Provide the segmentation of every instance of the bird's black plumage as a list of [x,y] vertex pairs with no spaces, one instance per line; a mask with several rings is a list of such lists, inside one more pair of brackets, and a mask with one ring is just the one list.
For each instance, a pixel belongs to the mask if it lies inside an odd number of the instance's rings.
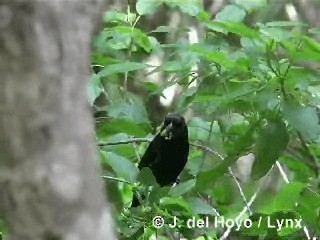
[[[140,170],[146,167],[150,168],[157,182],[161,186],[166,186],[174,183],[177,179],[187,162],[189,152],[188,129],[183,117],[177,114],[169,114],[161,125],[161,128],[158,134],[153,139],[142,157],[138,167]],[[131,207],[135,207],[140,205],[136,196],[134,196]]]
[[188,130],[187,126],[183,117],[177,114],[169,114],[165,119],[161,127],[160,131],[151,142],[141,160],[138,166],[140,170],[145,167],[149,167],[152,171],[156,179],[157,183],[161,186],[165,186],[174,183],[186,164],[188,157],[189,149],[188,134]]

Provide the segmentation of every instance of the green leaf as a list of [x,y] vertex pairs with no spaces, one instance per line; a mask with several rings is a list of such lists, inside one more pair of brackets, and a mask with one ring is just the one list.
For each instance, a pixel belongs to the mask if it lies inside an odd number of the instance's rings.
[[283,187],[279,194],[276,202],[275,203],[275,211],[287,211],[294,210],[295,206],[299,199],[302,191],[308,186],[304,183],[296,182],[290,182]]
[[[234,140],[227,143],[225,147],[229,156],[227,159],[229,158],[233,159],[236,155],[236,160],[240,154],[247,154],[248,151],[251,151],[253,143],[254,143],[253,136],[256,130],[258,123],[259,122],[253,123],[252,122],[250,126],[246,124],[248,123],[245,122],[241,123],[234,124],[234,127],[236,127],[236,133],[239,132]],[[221,164],[224,165],[226,161],[226,160]]]
[[119,63],[106,66],[103,70],[98,73],[98,76],[103,77],[105,77],[112,74],[119,73],[123,73],[133,71],[140,70],[144,69],[148,67],[146,64],[137,62],[122,62],[124,63]]
[[186,193],[190,191],[190,190],[194,188],[196,182],[195,179],[192,179],[185,182],[180,183],[176,186],[170,189],[169,194],[170,196],[175,197],[181,196]]
[[289,40],[290,41],[293,36],[292,32],[288,30],[283,28],[279,28],[262,26],[261,25],[260,30],[261,34],[267,39],[272,39],[277,41],[278,42],[283,42],[287,40]]
[[136,8],[137,12],[141,15],[145,15],[150,14],[155,12],[162,3],[158,0],[138,0],[136,4]]
[[91,106],[92,105],[93,105],[95,100],[100,96],[100,94],[104,92],[104,90],[101,84],[101,83],[100,79],[98,75],[94,74],[91,81],[89,83],[87,87],[87,90],[88,100]]
[[197,44],[195,44],[190,47],[191,52],[192,51],[198,53],[202,56],[211,61],[219,64],[227,68],[231,68],[235,66],[235,63],[229,60],[227,56],[224,53],[216,51],[217,52],[206,51],[208,50],[204,49]]
[[112,28],[107,28],[100,34],[98,43],[97,44],[99,47],[100,51],[105,51],[110,48],[115,50],[128,49],[130,45],[133,32],[131,28],[126,26],[117,26]]
[[252,12],[254,10],[259,9],[263,7],[266,7],[268,4],[267,0],[236,0],[235,1],[236,4],[241,6],[247,10],[247,11]]
[[147,127],[143,125],[138,125],[137,123],[130,121],[122,119],[113,119],[111,120],[110,120],[98,127],[97,131],[97,135],[98,139],[102,140],[109,137],[111,135],[121,133],[125,133],[132,136],[139,137],[143,137],[147,135],[147,130],[146,132]]
[[175,61],[169,61],[165,62],[161,68],[163,71],[170,72],[176,72],[180,71],[185,67],[183,66],[181,61],[177,61],[173,60]]
[[221,101],[221,97],[208,94],[199,94],[195,96],[193,100],[194,103],[199,103],[212,102],[216,102]]
[[317,49],[319,46],[312,44],[310,41],[306,40],[305,39],[304,43],[298,46],[290,41],[283,41],[282,44],[285,48],[289,52],[292,59],[305,62],[308,61],[320,62],[320,57],[319,50]]
[[260,112],[270,111],[274,111],[278,107],[280,103],[280,99],[278,97],[279,94],[278,94],[270,89],[266,89],[258,93],[256,96],[256,103],[258,108]]
[[231,156],[233,157],[228,157],[223,160],[218,166],[213,169],[208,171],[204,171],[199,174],[198,173],[196,186],[199,191],[204,191],[208,188],[212,186],[212,183],[225,174],[230,166],[236,162],[238,158],[237,156]]
[[201,199],[197,198],[190,198],[186,200],[188,201],[188,202],[191,206],[193,210],[196,214],[211,215],[215,216],[219,216],[219,215],[215,208],[214,208],[205,202]]
[[213,21],[215,22],[204,22],[205,26],[214,31],[226,34],[229,32],[236,34],[240,36],[246,37],[251,39],[255,38],[259,38],[259,33],[255,30],[251,28],[248,27],[242,23],[234,22],[225,23],[223,22]]
[[200,1],[198,0],[189,0],[187,1],[180,1],[178,5],[182,12],[189,14],[191,16],[198,16],[202,10],[200,6]]
[[282,152],[284,151],[288,143],[289,138],[286,127],[283,121],[279,120],[270,120],[267,126],[260,130],[257,141],[256,145],[255,150],[256,157],[252,169],[252,178],[256,179],[260,178],[266,174],[273,165]]
[[270,22],[266,22],[268,23],[264,24],[268,27],[279,27],[277,28],[282,27],[307,27],[308,25],[304,23],[300,22],[284,21],[274,21]]
[[152,49],[152,48],[150,40],[147,34],[146,34],[139,29],[135,29],[133,30],[134,36],[133,41],[139,46],[145,50],[148,54]]
[[116,154],[112,152],[100,151],[102,156],[102,162],[109,165],[117,175],[117,177],[123,178],[124,179],[129,182],[134,183],[139,172],[138,168],[135,165],[135,164],[128,160],[128,159]]
[[[267,215],[263,214],[255,214],[250,217],[253,223],[252,227],[242,229],[245,235],[254,236],[261,235],[261,234],[272,237],[269,239],[278,239],[276,240],[285,239],[300,239],[298,236],[298,238],[291,234],[297,233],[303,231],[294,225],[291,228],[290,221],[293,221],[293,224],[295,224],[294,219],[300,219],[300,216],[294,212],[275,212]],[[282,220],[282,228],[278,230],[278,225]],[[289,227],[285,224],[288,220]]]
[[308,32],[315,35],[320,35],[320,28],[312,28],[308,29]]
[[318,118],[316,109],[313,107],[294,106],[287,103],[286,102],[283,106],[283,113],[285,117],[292,126],[301,134],[304,139],[314,141],[312,140],[316,140],[319,136],[320,131],[319,120]]
[[142,184],[146,186],[156,186],[159,184],[156,181],[155,177],[152,172],[150,168],[145,167],[145,168],[142,169],[138,176],[137,180]]
[[108,115],[113,118],[129,120],[138,124],[143,123],[149,123],[148,115],[146,110],[143,104],[139,102],[131,102],[129,103],[125,103],[115,104],[109,107],[108,110]]
[[117,11],[107,11],[104,15],[104,22],[126,22],[127,20],[127,14]]
[[151,82],[141,82],[140,85],[144,88],[151,92],[151,93],[160,92],[161,88],[155,83]]
[[242,22],[246,15],[246,14],[245,10],[241,8],[236,5],[227,5],[225,8],[216,15],[216,19],[217,21],[226,22]]
[[318,231],[317,233],[320,234],[319,224],[320,224],[319,220],[320,202],[320,198],[318,193],[314,192],[312,192],[308,190],[303,193],[300,198],[299,204],[297,208],[297,211],[301,216],[304,221]]
[[157,182],[155,182],[146,186],[153,186],[151,192],[149,192],[148,198],[148,202],[151,207],[154,204],[152,203],[158,204],[161,199],[162,198],[168,196],[169,187],[160,187]]
[[194,214],[191,207],[189,203],[185,201],[182,197],[165,197],[161,199],[161,205],[165,206],[167,210],[176,211],[181,211],[186,212],[192,214]]
[[239,23],[233,22],[231,23],[227,23],[226,25],[226,29],[230,32],[244,37],[251,38],[260,38],[260,36],[258,32],[252,28],[247,27],[247,26],[242,23]]
[[190,15],[191,16],[197,16],[202,12],[201,3],[199,0],[178,1],[171,1],[163,0],[168,7],[173,8],[177,7],[180,8],[181,11]]
[[124,157],[131,158],[134,156],[135,156],[135,152],[131,144],[123,144],[109,146],[104,144],[106,143],[110,143],[126,141],[127,140],[131,139],[133,138],[123,133],[118,133],[120,134],[110,135],[110,136],[103,139],[98,139],[99,145],[101,144],[101,146],[104,149],[112,150],[112,152],[113,152],[120,155]]
[[310,178],[316,178],[315,173],[313,169],[307,165],[300,159],[296,159],[288,157],[280,157],[279,161],[281,162],[279,163],[284,163],[291,173],[293,181],[297,181],[301,182],[306,183],[310,182]]
[[208,140],[209,136],[211,140],[214,148],[216,149],[221,141],[221,137],[220,128],[217,122],[213,122],[211,130],[210,127],[211,123],[209,122],[204,121],[200,118],[195,117],[188,123],[189,135],[189,139],[196,140],[194,141],[207,142],[209,144]]
[[151,31],[151,32],[160,33],[168,33],[172,31],[173,30],[172,27],[168,26],[158,26],[156,29]]
[[306,46],[312,51],[320,53],[320,43],[319,43],[313,39],[309,37],[305,36],[303,36],[303,39]]

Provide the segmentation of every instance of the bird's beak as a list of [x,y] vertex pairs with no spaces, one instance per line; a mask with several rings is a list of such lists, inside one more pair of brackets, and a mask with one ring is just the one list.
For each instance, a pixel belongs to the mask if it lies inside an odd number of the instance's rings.
[[173,124],[171,123],[165,127],[161,132],[160,135],[164,137],[166,138],[164,139],[170,140],[172,138],[172,134]]

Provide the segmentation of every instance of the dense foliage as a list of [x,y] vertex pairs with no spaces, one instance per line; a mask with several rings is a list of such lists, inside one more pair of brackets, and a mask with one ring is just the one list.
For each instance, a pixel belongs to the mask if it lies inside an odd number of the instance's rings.
[[[250,15],[264,6],[248,1],[242,1],[226,6],[214,17],[203,10],[195,0],[183,3],[155,0],[138,0],[134,11],[128,7],[127,12],[109,11],[104,16],[105,27],[97,37],[92,61],[94,73],[88,89],[90,103],[93,107],[96,121],[96,137],[100,147],[100,160],[103,166],[103,176],[108,187],[108,197],[114,204],[117,230],[121,239],[147,239],[156,235],[160,239],[184,238],[191,239],[216,239],[233,236],[238,239],[302,239],[308,236],[320,236],[320,204],[319,189],[320,143],[319,110],[320,78],[319,74],[320,54],[320,45],[315,39],[320,38],[320,32],[303,23],[286,21],[261,22],[249,23]],[[149,100],[162,98],[164,90],[172,86],[176,89],[173,103],[167,108],[166,112],[178,112],[187,116],[191,149],[187,165],[182,175],[180,184],[173,188],[158,186],[149,170],[137,170],[137,164],[149,141],[156,132],[155,119],[151,114],[157,114],[156,105]],[[179,13],[187,24],[174,29],[171,25],[161,25],[152,30],[145,29],[143,23],[152,15],[163,9],[171,14]],[[143,201],[143,206],[129,209],[133,191],[147,196]],[[197,31],[198,40],[192,43],[187,39],[191,24]],[[153,221],[155,216],[162,216],[165,222],[164,227],[156,228]],[[277,222],[283,219],[289,224],[277,229]],[[171,228],[169,224],[177,220],[177,227]],[[234,221],[242,226],[232,227]],[[251,165],[253,153],[256,159]],[[161,61],[150,61],[157,58]]]

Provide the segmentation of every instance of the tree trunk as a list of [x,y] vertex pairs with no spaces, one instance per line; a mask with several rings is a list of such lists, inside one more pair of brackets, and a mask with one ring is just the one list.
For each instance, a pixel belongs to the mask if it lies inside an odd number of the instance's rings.
[[0,0],[0,147],[0,217],[4,217],[8,224],[10,239],[14,240],[63,239],[116,239],[112,233],[109,214],[104,204],[103,186],[98,174],[95,146],[93,140],[93,123],[86,96],[86,87],[90,74],[90,46],[93,30],[101,16],[102,0]]

